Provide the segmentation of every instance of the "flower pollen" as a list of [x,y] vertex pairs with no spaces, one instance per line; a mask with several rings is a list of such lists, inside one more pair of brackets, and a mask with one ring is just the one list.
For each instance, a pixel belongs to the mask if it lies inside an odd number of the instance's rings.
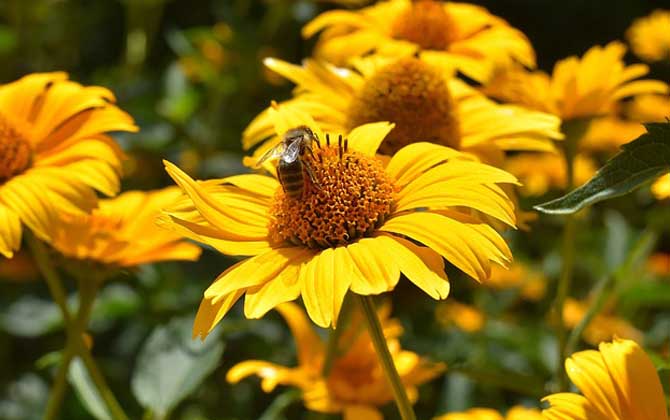
[[392,34],[393,38],[412,42],[424,49],[441,50],[447,49],[448,45],[456,39],[456,35],[453,20],[445,10],[442,2],[431,0],[420,0],[414,2],[402,13],[394,20],[392,27]]
[[2,183],[26,170],[30,166],[32,159],[32,149],[28,140],[0,113],[0,183]]
[[460,148],[460,130],[452,98],[444,76],[428,64],[414,57],[405,57],[397,60],[379,69],[365,84],[350,106],[347,125],[351,128],[367,123],[382,121],[395,122],[395,127],[380,146],[379,153],[391,155],[409,143],[417,141],[433,142],[454,148]]
[[280,188],[276,194],[270,213],[272,217],[270,227],[271,236],[278,242],[286,242],[315,249],[322,249],[345,245],[363,237],[371,235],[392,211],[394,191],[394,186],[386,173],[382,164],[378,159],[348,149],[347,141],[340,137],[338,145],[331,145],[327,135],[327,144],[321,144],[317,141],[313,150],[313,155],[306,158],[313,174],[313,183],[303,168],[303,176],[306,184],[301,197],[291,198]]

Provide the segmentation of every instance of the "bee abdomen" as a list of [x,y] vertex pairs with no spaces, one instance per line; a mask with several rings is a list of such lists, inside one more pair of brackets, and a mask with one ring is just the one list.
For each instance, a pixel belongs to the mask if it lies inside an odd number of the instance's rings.
[[299,199],[302,195],[304,184],[304,175],[301,165],[288,165],[278,167],[278,176],[281,184],[286,195],[294,199]]

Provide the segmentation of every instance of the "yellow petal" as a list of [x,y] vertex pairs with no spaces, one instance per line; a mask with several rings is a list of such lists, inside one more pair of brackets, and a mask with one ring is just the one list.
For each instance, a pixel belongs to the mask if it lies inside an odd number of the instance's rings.
[[206,299],[212,299],[215,304],[219,298],[223,297],[236,290],[240,290],[262,285],[274,278],[286,268],[290,265],[299,264],[310,251],[302,248],[281,248],[277,249],[273,249],[263,254],[258,255],[242,261],[229,268],[220,275],[217,278],[204,293]]
[[383,248],[379,246],[379,238],[364,238],[356,242],[347,246],[346,249],[351,259],[357,268],[356,275],[352,277],[351,290],[355,293],[363,295],[373,295],[392,290],[398,282],[400,274],[400,270],[397,264],[394,260],[388,258]]
[[346,252],[345,248],[339,250],[328,248],[315,256],[308,262],[303,265],[300,271],[300,281],[301,293],[304,304],[311,319],[318,325],[324,328],[335,326],[344,297],[351,283],[351,267],[342,264],[338,254]]
[[347,405],[344,407],[343,420],[383,420],[383,416],[381,412],[373,406],[355,405]]
[[290,106],[285,104],[273,104],[273,107],[269,110],[269,115],[275,127],[275,134],[280,137],[284,135],[289,130],[304,126],[309,127],[319,139],[323,139],[324,135],[320,127],[311,116],[297,107]]
[[395,217],[385,223],[380,230],[404,235],[421,243],[437,252],[468,275],[480,281],[486,280],[490,273],[490,260],[504,266],[511,258],[511,253],[504,241],[490,226],[475,219],[454,213],[446,217],[438,214],[423,212],[417,212]]
[[265,392],[272,392],[275,387],[279,382],[282,372],[286,370],[285,367],[268,362],[259,360],[249,360],[237,364],[230,369],[226,375],[226,380],[230,383],[235,384],[249,376],[256,375],[263,378],[262,387]]
[[663,389],[656,370],[651,360],[635,341],[630,340],[616,339],[611,343],[601,343],[599,347],[600,352],[614,383],[618,389],[619,393],[625,400],[630,418],[638,420],[667,420],[668,418],[665,399]]
[[43,240],[48,240],[52,234],[52,229],[56,222],[55,217],[55,210],[51,202],[47,201],[49,197],[40,186],[40,178],[34,179],[28,171],[21,175],[15,177],[4,183],[0,188],[0,205],[4,204],[9,209],[17,216],[34,232],[36,236]]
[[324,349],[324,345],[320,338],[316,333],[305,313],[299,306],[293,303],[285,303],[277,306],[276,310],[280,313],[287,323],[296,344],[298,361],[301,366],[308,365],[315,365],[317,360],[323,355]]
[[269,310],[282,303],[292,301],[296,299],[300,296],[300,285],[298,280],[300,269],[300,264],[297,262],[288,266],[275,277],[266,283],[248,290],[245,297],[244,313],[247,318],[252,319],[258,319],[265,315]]
[[227,295],[220,299],[215,303],[210,299],[205,298],[202,300],[195,318],[192,333],[193,338],[200,337],[203,341],[211,331],[232,307],[243,294],[245,290],[238,290]]
[[421,142],[417,143],[413,143],[400,149],[391,159],[386,169],[387,173],[395,179],[398,185],[404,185],[410,182],[429,169],[440,163],[445,162],[451,159],[469,159],[465,155],[453,149],[432,143]]
[[7,258],[12,258],[14,251],[17,251],[20,247],[21,243],[22,231],[21,222],[18,216],[9,208],[0,202],[0,254]]
[[401,272],[413,283],[434,299],[444,299],[449,295],[450,286],[446,274],[444,270],[434,271],[423,261],[418,251],[420,247],[404,239],[393,236],[380,236],[374,239],[379,242],[378,249],[382,250],[386,254],[388,259],[396,262]]
[[602,357],[599,352],[592,350],[588,350],[573,354],[565,363],[565,368],[568,375],[574,384],[581,390],[584,395],[592,404],[595,409],[605,418],[617,418],[617,413],[621,413],[621,409],[615,387]]
[[369,156],[374,156],[383,140],[395,126],[395,124],[387,122],[377,122],[375,123],[367,124],[354,128],[347,137],[348,139],[348,144],[350,148]]
[[542,416],[548,420],[630,420],[617,417],[605,417],[598,411],[597,411],[587,399],[581,395],[569,393],[558,393],[546,397],[541,400],[550,403],[550,408],[542,411]]

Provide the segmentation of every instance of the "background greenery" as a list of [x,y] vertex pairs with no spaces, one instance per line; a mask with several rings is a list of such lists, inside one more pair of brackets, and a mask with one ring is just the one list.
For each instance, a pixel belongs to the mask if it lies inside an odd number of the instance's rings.
[[[260,0],[1,0],[0,11],[0,80],[4,83],[30,72],[64,70],[80,83],[107,86],[115,92],[121,106],[136,118],[142,132],[117,137],[129,155],[123,189],[147,189],[170,185],[160,159],[170,159],[196,177],[219,177],[245,170],[241,165],[240,133],[249,121],[273,99],[287,99],[291,86],[263,69],[260,59],[271,55],[295,62],[308,55],[312,45],[298,34],[305,21],[333,5],[318,1]],[[252,358],[294,364],[292,340],[280,318],[273,313],[258,321],[246,321],[237,307],[204,345],[190,340],[190,320],[206,287],[232,260],[207,251],[199,263],[151,266],[123,274],[105,287],[95,307],[91,329],[95,341],[93,350],[122,405],[133,419],[159,417],[170,410],[174,419],[300,419],[304,410],[293,392],[285,388],[265,395],[254,379],[232,387],[225,382],[225,372],[236,362]],[[484,330],[471,335],[435,322],[435,303],[404,281],[394,294],[394,309],[406,328],[404,346],[449,364],[449,375],[423,387],[417,414],[422,419],[446,411],[478,406],[503,408],[516,403],[534,404],[551,390],[556,359],[554,338],[547,324],[549,299],[534,303],[522,302],[514,291],[492,292],[455,273],[452,277],[452,297],[481,307],[489,316]],[[657,205],[645,190],[590,210],[576,242],[578,257],[574,295],[583,296],[602,276],[615,275],[621,298],[617,311],[646,333],[646,345],[667,352],[670,333],[670,289],[668,278],[636,281],[651,275],[641,268],[652,249],[670,251],[670,216],[667,205]],[[54,364],[64,340],[59,313],[25,254],[0,264],[0,419],[38,419],[42,413]],[[536,48],[540,67],[549,71],[557,59],[584,52],[590,46],[621,38],[632,20],[667,5],[667,1],[619,0],[475,0],[526,33]],[[550,295],[561,263],[557,250],[562,219],[543,215],[530,234],[518,232],[509,235],[517,259],[529,262],[548,276]],[[90,419],[97,407],[84,376],[75,369],[71,378],[79,394],[68,393],[63,419]],[[670,81],[670,65],[653,66],[652,77]],[[387,418],[394,418],[395,409],[389,404]],[[200,376],[206,378],[204,384],[191,383]]]

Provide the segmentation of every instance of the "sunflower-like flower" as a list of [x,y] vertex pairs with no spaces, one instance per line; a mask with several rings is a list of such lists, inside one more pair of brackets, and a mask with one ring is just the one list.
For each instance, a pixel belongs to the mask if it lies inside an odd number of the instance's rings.
[[598,350],[587,350],[576,353],[566,360],[565,365],[568,375],[574,384],[582,391],[583,395],[571,393],[560,393],[551,395],[544,398],[551,406],[541,413],[547,420],[667,420],[668,416],[663,388],[653,363],[639,345],[631,340],[616,339],[612,342],[601,343]]
[[667,175],[662,176],[655,181],[652,185],[651,189],[652,193],[657,199],[661,200],[670,198],[670,174],[665,174]]
[[[583,337],[585,341],[594,346],[604,341],[608,341],[616,337],[627,339],[642,343],[643,339],[643,334],[629,322],[622,318],[606,313],[600,313],[593,318],[583,333]],[[575,328],[587,313],[589,306],[589,302],[585,302],[570,298],[568,298],[565,303],[563,309],[563,318],[567,328]]]
[[480,331],[484,328],[486,321],[486,317],[484,313],[476,307],[471,305],[461,303],[450,299],[449,301],[441,303],[436,307],[435,313],[435,317],[438,322],[445,327],[453,325],[463,331],[470,333],[475,333]]
[[664,252],[656,252],[650,256],[647,261],[647,269],[653,274],[657,276],[670,276],[670,253]]
[[[265,60],[266,66],[297,84],[296,97],[286,103],[310,114],[326,130],[347,132],[360,125],[380,121],[394,122],[395,127],[380,146],[379,153],[390,155],[414,141],[427,141],[472,153],[491,164],[499,164],[506,150],[554,150],[552,139],[561,139],[560,120],[555,116],[512,105],[499,105],[455,77],[452,72],[415,57],[387,58],[373,56],[353,61],[354,70],[340,68],[314,60],[306,60],[301,67],[271,58]],[[257,155],[276,143],[269,109],[261,113],[246,129],[243,136],[243,145],[247,150],[265,139],[271,139],[258,149]]]
[[[565,189],[567,185],[566,169],[564,159],[561,155],[549,153],[522,153],[507,159],[505,169],[519,178],[523,183],[521,189],[522,193],[533,196],[542,195],[552,189]],[[597,167],[595,161],[585,154],[580,154],[575,157],[574,168],[574,181],[577,186],[586,182],[596,173]]]
[[516,179],[504,171],[479,163],[452,149],[429,143],[416,143],[403,148],[387,161],[377,157],[376,150],[394,126],[385,122],[358,126],[344,138],[324,134],[311,117],[292,108],[278,106],[271,111],[277,134],[281,136],[297,127],[310,131],[315,138],[305,161],[310,164],[309,176],[303,171],[298,184],[304,188],[297,197],[293,188],[287,194],[276,177],[254,174],[235,176],[219,180],[196,182],[173,164],[165,163],[168,172],[188,197],[167,210],[162,223],[197,241],[207,244],[228,255],[251,256],[228,269],[207,289],[195,322],[194,334],[204,337],[242,295],[246,293],[245,316],[258,319],[277,304],[301,297],[311,318],[322,327],[334,326],[344,297],[348,290],[361,295],[371,295],[393,290],[401,273],[436,300],[445,298],[449,290],[442,257],[473,278],[484,281],[490,272],[491,262],[505,266],[511,259],[510,250],[498,233],[474,214],[473,210],[490,216],[510,226],[515,224],[513,205],[499,184],[514,184]]
[[542,420],[543,418],[539,410],[520,406],[515,406],[510,409],[504,417],[497,411],[486,408],[474,408],[464,412],[457,412],[446,414],[435,418],[432,420]]
[[[298,387],[302,390],[305,406],[310,410],[326,413],[342,413],[345,420],[367,419],[382,420],[382,415],[378,408],[393,400],[393,394],[386,380],[371,339],[359,312],[352,313],[352,318],[338,339],[337,352],[328,373],[323,374],[326,355],[326,345],[316,333],[305,314],[296,304],[286,303],[276,307],[287,322],[296,342],[298,367],[287,367],[264,361],[252,360],[239,363],[228,372],[227,380],[233,384],[253,374],[262,378],[262,387],[265,392],[271,392],[278,384]],[[417,386],[434,378],[446,370],[443,363],[431,363],[417,354],[401,348],[399,338],[402,334],[402,327],[398,321],[389,317],[391,307],[383,306],[378,311],[384,335],[400,377],[411,401],[416,401],[418,397]]]
[[648,66],[641,64],[626,65],[623,59],[626,49],[621,42],[612,42],[603,47],[595,46],[590,49],[580,58],[573,56],[557,62],[551,76],[541,71],[529,72],[520,68],[501,72],[483,89],[486,93],[501,100],[526,106],[532,109],[551,113],[560,117],[565,121],[580,118],[591,118],[610,114],[618,101],[624,98],[644,94],[663,94],[668,92],[668,86],[662,82],[648,79],[635,80],[647,74],[649,70]]
[[174,202],[182,196],[178,187],[169,187],[164,189],[146,192],[142,191],[128,191],[112,199],[100,200],[99,207],[93,210],[91,214],[63,214],[59,223],[54,225],[51,235],[53,248],[67,258],[117,268],[129,267],[161,261],[176,260],[197,260],[202,250],[196,245],[184,241],[180,235],[157,226],[155,221],[161,210]]
[[495,289],[504,289],[517,288],[521,296],[525,299],[532,301],[540,301],[545,295],[548,281],[543,273],[516,260],[507,270],[496,266],[492,267],[491,277],[483,284],[486,286]]
[[636,55],[644,60],[649,62],[665,60],[670,62],[670,30],[670,10],[655,10],[648,16],[636,19],[628,30],[626,35],[633,51]]
[[113,140],[105,133],[111,131],[137,131],[132,118],[114,105],[115,98],[109,90],[94,86],[86,87],[68,80],[66,73],[44,73],[28,75],[14,82],[0,86],[0,254],[10,258],[21,245],[22,225],[27,226],[38,238],[46,240],[59,212],[78,212],[91,210],[97,203],[95,189],[109,196],[118,193],[122,153]]
[[405,0],[382,1],[358,11],[332,10],[318,16],[304,27],[302,36],[309,37],[323,30],[314,52],[316,56],[340,65],[346,64],[350,58],[361,56],[374,51],[383,55],[402,55],[418,53],[422,58],[455,68],[474,80],[481,82],[486,81],[497,67],[506,66],[515,61],[527,67],[535,67],[535,54],[529,41],[523,33],[512,27],[504,20],[489,13],[485,8],[465,3],[424,0],[415,1]]
[[645,122],[663,122],[670,118],[670,96],[666,95],[641,95],[635,97],[628,105],[626,111],[627,116],[634,121]]

